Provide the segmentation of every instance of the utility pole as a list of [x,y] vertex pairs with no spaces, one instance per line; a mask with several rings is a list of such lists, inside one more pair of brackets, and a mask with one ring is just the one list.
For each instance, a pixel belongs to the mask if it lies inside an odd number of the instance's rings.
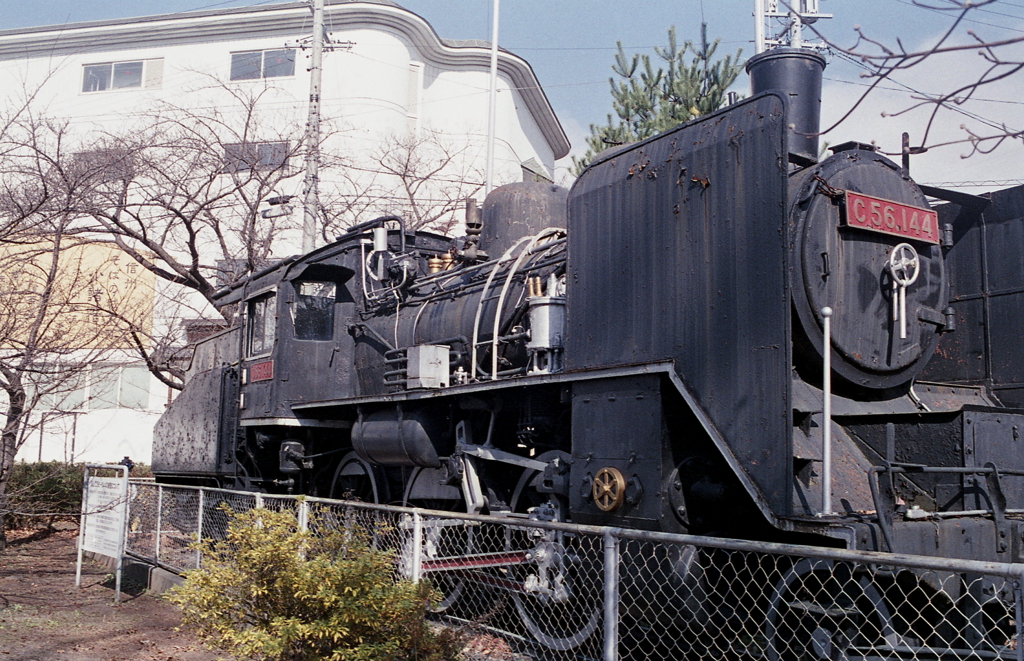
[[312,47],[310,66],[310,86],[308,114],[305,136],[306,149],[305,164],[304,195],[303,207],[304,211],[302,242],[303,254],[314,250],[317,231],[317,218],[319,206],[318,191],[318,172],[319,164],[321,83],[322,79],[323,29],[324,0],[312,0],[313,24]]
[[499,0],[493,0],[492,15],[490,77],[488,119],[485,190],[485,197],[492,190],[494,173],[496,120],[497,88],[498,35],[499,21]]
[[[807,48],[814,50],[824,49],[824,44],[820,42],[808,42],[803,39],[803,26],[811,24],[822,18],[832,18],[831,14],[819,14],[819,0],[791,0],[780,9],[778,0],[755,0],[755,54],[780,46],[786,47]],[[778,31],[772,34],[773,27]]]

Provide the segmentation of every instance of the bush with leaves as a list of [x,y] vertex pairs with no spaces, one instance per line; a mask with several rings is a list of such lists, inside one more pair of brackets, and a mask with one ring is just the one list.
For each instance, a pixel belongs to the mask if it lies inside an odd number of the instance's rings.
[[7,510],[3,519],[7,529],[22,528],[37,526],[51,529],[56,521],[62,519],[74,519],[80,514],[83,479],[83,467],[79,464],[68,464],[54,461],[50,462],[20,463],[13,464],[7,488]]
[[209,645],[226,651],[238,658],[298,661],[319,659],[337,661],[414,660],[439,661],[456,658],[461,645],[458,635],[448,630],[435,631],[425,623],[425,615],[435,596],[428,583],[395,580],[394,554],[371,548],[366,532],[354,527],[318,531],[316,536],[300,529],[295,514],[258,509],[238,514],[227,510],[231,517],[224,540],[201,544],[202,568],[188,572],[184,584],[172,590],[168,598],[182,608],[183,624],[192,628]]
[[[0,513],[7,529],[38,527],[52,530],[55,522],[63,520],[76,522],[81,512],[84,469],[83,464],[74,464],[55,461],[45,462],[20,462],[12,465],[10,480],[7,485],[7,511]],[[153,477],[149,465],[137,463],[131,468],[130,476],[134,478]]]

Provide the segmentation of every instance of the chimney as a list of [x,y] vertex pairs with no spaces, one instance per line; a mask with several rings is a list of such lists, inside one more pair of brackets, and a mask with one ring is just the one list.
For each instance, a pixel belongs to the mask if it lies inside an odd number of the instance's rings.
[[818,133],[820,129],[820,115],[822,76],[826,61],[824,57],[808,49],[791,47],[778,47],[758,54],[748,60],[746,70],[750,77],[752,95],[771,90],[781,93],[787,98],[789,131],[787,142],[790,162],[800,165],[808,165],[818,161]]

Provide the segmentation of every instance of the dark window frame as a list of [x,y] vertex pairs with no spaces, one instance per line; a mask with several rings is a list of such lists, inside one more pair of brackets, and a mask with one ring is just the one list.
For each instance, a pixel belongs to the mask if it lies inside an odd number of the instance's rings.
[[277,298],[276,291],[270,291],[247,300],[245,309],[246,315],[246,358],[268,355],[273,352],[276,335],[277,309],[276,311]]
[[229,75],[230,81],[259,80],[268,78],[287,77],[293,77],[295,73],[296,49],[288,48],[232,52]]
[[[336,305],[340,288],[334,280],[301,279],[292,282],[295,296],[294,302],[291,307],[291,314],[294,339],[301,341],[330,341],[334,339],[334,325],[336,314]],[[303,285],[309,285],[310,293],[303,294]],[[314,289],[321,290],[314,293]]]
[[268,141],[264,142],[236,143],[228,143],[224,145],[224,157],[222,169],[222,173],[233,173],[251,170],[262,171],[270,171],[287,166],[290,145],[289,141]]
[[82,93],[92,93],[116,91],[130,89],[143,89],[145,84],[145,60],[128,60],[116,62],[102,62],[83,65]]

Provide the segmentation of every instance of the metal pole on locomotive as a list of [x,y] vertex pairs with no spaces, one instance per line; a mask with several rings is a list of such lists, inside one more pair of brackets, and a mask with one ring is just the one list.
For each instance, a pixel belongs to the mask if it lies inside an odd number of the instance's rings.
[[488,108],[488,121],[486,151],[485,196],[489,194],[493,188],[495,152],[497,89],[498,36],[499,26],[499,0],[493,0],[492,9],[492,23],[490,61],[490,70]]

